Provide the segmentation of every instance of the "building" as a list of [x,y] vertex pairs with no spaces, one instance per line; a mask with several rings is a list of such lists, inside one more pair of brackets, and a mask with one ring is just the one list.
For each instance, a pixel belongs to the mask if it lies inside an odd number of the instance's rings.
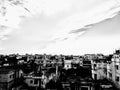
[[0,69],[0,90],[11,90],[15,84],[19,83],[19,79],[21,78],[23,73],[22,72],[21,70],[7,69]]
[[99,57],[95,59],[91,60],[91,64],[92,70],[91,68],[92,72],[92,76],[94,80],[98,80],[103,79],[107,77],[107,65],[106,58],[105,57],[101,57],[101,55],[99,59]]
[[73,68],[65,70],[62,71],[60,78],[59,77],[62,87],[62,89],[60,90],[94,90],[94,83],[92,77],[90,75],[89,69],[88,69],[84,67],[81,67],[77,68]]
[[112,65],[111,61],[107,61],[107,79],[112,80]]
[[65,69],[69,69],[72,68],[72,63],[71,65],[72,61],[73,60],[64,60],[64,67]]
[[25,75],[24,78],[25,80],[24,81],[27,85],[28,87],[33,88],[33,90],[37,88],[41,87],[41,76],[35,76],[34,73],[30,73],[29,75]]
[[117,50],[113,55],[112,59],[111,60],[111,68],[112,72],[111,70],[112,74],[111,77],[112,75],[112,80],[119,89],[120,87],[120,50]]
[[107,62],[106,60],[107,66],[107,79],[111,81],[112,79],[112,59],[113,55],[109,55],[107,56],[106,57]]

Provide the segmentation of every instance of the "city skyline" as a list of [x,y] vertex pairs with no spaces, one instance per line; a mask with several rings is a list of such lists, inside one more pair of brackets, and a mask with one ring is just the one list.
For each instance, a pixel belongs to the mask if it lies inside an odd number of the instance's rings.
[[[99,1],[93,0],[85,0],[87,1],[81,0],[65,0],[67,1],[61,0],[54,0],[50,1],[46,0],[45,1],[41,0],[41,1],[37,0],[34,3],[32,1],[32,0],[27,3],[23,3],[24,8],[19,5],[17,6],[16,5],[10,6],[8,2],[7,4],[8,12],[7,16],[1,16],[2,23],[0,23],[0,52],[1,54],[18,53],[38,53],[59,54],[76,54],[78,55],[90,53],[90,54],[97,53],[109,54],[113,53],[115,49],[119,49],[120,47],[120,40],[118,40],[120,37],[120,24],[119,26],[120,20],[120,13],[119,15],[120,7],[120,2],[117,0],[97,0]],[[8,22],[3,20],[7,18]],[[22,11],[20,12],[16,11],[18,10]],[[17,7],[17,9],[12,8]],[[33,8],[31,6],[33,4]]]

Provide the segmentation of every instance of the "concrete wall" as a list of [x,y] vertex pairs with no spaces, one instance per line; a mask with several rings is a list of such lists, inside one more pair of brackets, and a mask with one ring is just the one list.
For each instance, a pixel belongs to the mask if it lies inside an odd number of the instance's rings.
[[26,77],[25,82],[28,86],[34,87],[39,86],[39,80],[37,84],[33,83],[35,82],[35,79],[31,78],[27,78]]
[[4,74],[5,73],[1,74],[0,75],[0,82],[9,82],[13,80],[14,79],[13,74],[14,76],[14,72],[12,71],[8,72],[10,73]]

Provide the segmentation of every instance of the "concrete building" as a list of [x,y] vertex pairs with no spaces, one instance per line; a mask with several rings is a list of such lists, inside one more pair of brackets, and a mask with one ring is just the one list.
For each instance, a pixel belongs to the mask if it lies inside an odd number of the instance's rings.
[[40,87],[41,83],[40,85],[41,79],[41,77],[39,76],[34,76],[34,73],[30,73],[29,75],[24,76],[25,81],[24,81],[28,86],[29,87],[37,88]]
[[64,69],[68,69],[72,68],[72,63],[71,65],[72,60],[64,60]]
[[107,61],[107,79],[112,80],[112,65],[111,61]]
[[14,80],[19,80],[17,79],[21,78],[22,74],[23,74],[21,70],[7,69],[0,69],[0,90],[11,90],[12,89],[14,84],[16,83],[17,85],[18,81],[17,82]]
[[91,65],[92,69],[91,69],[92,71],[92,75],[93,79],[98,80],[103,79],[107,77],[107,63],[104,61],[107,61],[103,58],[99,59],[97,59],[91,60]]
[[120,87],[120,49],[119,51],[117,50],[113,55],[112,59],[111,60],[111,69],[112,71],[111,70],[112,74],[112,80],[119,89]]

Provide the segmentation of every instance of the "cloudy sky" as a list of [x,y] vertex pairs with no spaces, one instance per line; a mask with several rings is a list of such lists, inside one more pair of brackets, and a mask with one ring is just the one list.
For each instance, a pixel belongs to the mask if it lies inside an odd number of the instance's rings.
[[120,7],[120,1],[118,0],[33,0],[1,0],[0,3],[0,53],[4,54],[15,53],[38,53],[59,54],[74,54],[97,53],[101,53],[106,54],[113,53],[115,49],[119,49],[120,47],[120,39],[119,41],[120,35],[120,13],[119,15]]

